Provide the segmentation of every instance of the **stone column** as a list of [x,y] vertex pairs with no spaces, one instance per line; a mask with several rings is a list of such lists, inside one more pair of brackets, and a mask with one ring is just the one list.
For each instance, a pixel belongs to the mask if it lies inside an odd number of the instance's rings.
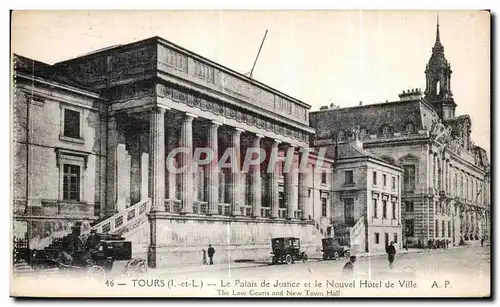
[[157,266],[156,256],[157,252],[157,246],[156,241],[157,243],[156,223],[156,219],[155,212],[154,212],[149,216],[150,230],[150,243],[148,247],[147,259],[147,263],[148,267],[152,268],[156,268]]
[[131,205],[135,204],[141,200],[142,175],[141,155],[140,146],[140,139],[138,135],[134,135],[130,150],[129,151],[131,157],[130,174],[130,195]]
[[232,215],[235,216],[241,215],[240,207],[241,203],[241,179],[240,172],[241,174],[240,143],[240,138],[241,134],[244,130],[237,128],[236,127],[231,136],[231,144],[235,154],[235,161],[231,163],[235,163],[236,169],[232,168],[231,171],[231,197]]
[[113,215],[118,212],[116,206],[117,194],[117,180],[116,176],[117,168],[117,152],[118,144],[120,140],[120,134],[116,117],[110,117],[107,122],[107,140],[107,148],[106,171],[106,196],[105,205],[104,216],[109,216]]
[[208,144],[209,148],[213,150],[214,157],[211,162],[207,167],[208,179],[207,183],[208,185],[207,189],[208,199],[208,215],[214,215],[218,214],[219,194],[219,170],[217,162],[218,162],[218,129],[222,124],[212,121],[208,133]]
[[[261,217],[261,211],[262,189],[261,167],[260,163],[256,165],[252,165],[251,180],[251,190],[252,212],[253,217]],[[264,136],[257,133],[252,143],[252,147],[256,149],[260,149],[261,140]]]
[[436,183],[435,179],[436,175],[435,164],[434,155],[431,150],[429,155],[430,167],[431,180],[430,181],[430,185],[434,190],[436,187]]
[[287,216],[290,220],[295,218],[295,212],[298,208],[298,204],[297,193],[296,193],[298,178],[296,153],[295,152],[295,148],[293,145],[289,147],[287,153],[287,158],[289,154],[292,156],[292,160],[291,167],[287,168],[287,167],[283,168],[286,173],[284,173],[285,189],[285,193],[287,208]]
[[149,144],[150,142],[149,151],[150,151],[149,158],[149,195],[152,200],[151,209],[153,211],[164,211],[165,173],[165,125],[164,123],[165,109],[157,107],[151,109],[150,118],[150,131]]
[[193,175],[192,162],[193,146],[192,123],[197,116],[189,113],[186,113],[181,125],[180,137],[178,146],[187,150],[183,153],[179,154],[180,160],[180,166],[183,170],[180,174],[180,183],[181,187],[180,191],[180,195],[182,207],[181,212],[185,214],[193,212],[193,193],[194,189],[193,184]]
[[269,192],[271,208],[271,218],[279,218],[279,190],[278,181],[279,177],[277,165],[278,153],[278,145],[282,142],[278,140],[274,140],[274,142],[271,146],[271,156],[275,155],[277,161],[269,161],[269,163],[274,163],[272,171],[269,175]]
[[307,201],[308,199],[309,189],[308,185],[309,177],[309,172],[305,171],[304,171],[300,173],[299,174],[298,183],[299,189],[298,194],[299,192],[299,205],[298,203],[299,208],[302,212],[302,219],[309,219],[310,211],[309,205]]

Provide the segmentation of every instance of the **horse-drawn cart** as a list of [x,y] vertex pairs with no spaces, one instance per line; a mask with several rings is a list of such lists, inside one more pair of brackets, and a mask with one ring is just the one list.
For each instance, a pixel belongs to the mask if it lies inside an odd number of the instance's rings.
[[67,236],[53,241],[50,245],[42,250],[30,250],[29,247],[24,250],[18,250],[16,255],[24,261],[37,272],[42,274],[47,270],[52,270],[56,269],[63,274],[82,274],[88,277],[99,278],[105,278],[113,268],[113,264],[117,261],[127,261],[123,274],[128,275],[140,275],[146,272],[147,268],[145,260],[138,258],[132,258],[132,246],[130,241],[126,241],[123,237],[106,234],[99,234],[92,232],[87,236],[81,236],[73,234]]

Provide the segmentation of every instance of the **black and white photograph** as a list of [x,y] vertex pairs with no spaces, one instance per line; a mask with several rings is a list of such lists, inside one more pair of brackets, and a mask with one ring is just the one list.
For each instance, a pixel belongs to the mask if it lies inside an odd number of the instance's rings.
[[10,237],[11,297],[181,297],[248,298],[440,297],[489,298],[491,294],[492,211],[491,206],[491,12],[487,10],[149,10],[100,11],[17,10],[11,11],[10,190]]

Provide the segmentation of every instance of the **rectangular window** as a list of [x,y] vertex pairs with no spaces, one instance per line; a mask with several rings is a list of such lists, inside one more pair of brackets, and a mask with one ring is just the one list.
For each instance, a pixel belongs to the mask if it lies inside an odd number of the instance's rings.
[[385,246],[388,246],[389,244],[389,233],[385,233]]
[[392,202],[392,219],[396,219],[396,202]]
[[374,233],[375,239],[375,244],[379,244],[380,242],[379,233]]
[[80,112],[68,109],[64,109],[64,125],[63,130],[64,136],[74,138],[80,138]]
[[377,185],[377,172],[375,171],[373,171],[373,185]]
[[398,237],[397,233],[394,233],[394,241],[393,239],[394,243],[398,243]]
[[393,175],[392,180],[392,189],[395,190],[396,188],[396,179]]
[[406,220],[405,232],[407,237],[413,237],[414,235],[414,220]]
[[353,172],[352,170],[348,170],[344,172],[345,176],[345,184],[353,184]]
[[326,184],[327,182],[327,175],[325,171],[322,172],[321,182],[322,184]]
[[457,174],[455,171],[454,176],[454,195],[457,196],[458,196],[457,189],[458,181]]
[[383,187],[386,187],[387,185],[387,178],[386,174],[383,174]]
[[383,204],[383,218],[387,218],[387,200],[382,200]]
[[415,188],[415,165],[405,165],[403,166],[404,174],[404,190],[407,191],[413,191]]
[[326,198],[322,198],[321,200],[322,202],[322,217],[326,217],[327,215],[327,200]]
[[405,201],[405,211],[408,212],[413,212],[414,210],[414,206],[413,201]]
[[374,198],[373,201],[373,217],[376,218],[378,217],[378,208],[377,199]]
[[441,236],[444,237],[445,237],[445,222],[443,219],[441,227]]
[[448,223],[448,237],[451,237],[451,221],[446,222]]
[[460,190],[459,188],[460,193],[460,197],[464,197],[464,193],[463,190],[464,186],[463,175],[461,175],[460,178]]
[[439,237],[439,221],[437,220],[435,220],[435,236],[438,237]]
[[80,167],[76,165],[64,164],[63,169],[63,200],[80,201]]

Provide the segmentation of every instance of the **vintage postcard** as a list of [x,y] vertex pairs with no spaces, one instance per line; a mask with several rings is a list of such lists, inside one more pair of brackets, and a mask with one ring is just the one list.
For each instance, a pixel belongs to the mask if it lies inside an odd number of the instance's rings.
[[490,46],[490,11],[226,11],[13,11],[11,21],[12,206],[11,217],[11,297],[288,297],[491,297]]

